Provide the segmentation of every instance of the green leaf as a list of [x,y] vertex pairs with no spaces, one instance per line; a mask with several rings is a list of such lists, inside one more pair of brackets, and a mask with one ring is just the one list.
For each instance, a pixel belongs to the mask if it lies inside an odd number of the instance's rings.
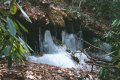
[[9,56],[9,54],[11,50],[11,46],[6,46],[2,52],[2,54],[6,55],[4,56]]
[[112,26],[116,26],[117,19],[116,19],[112,22]]
[[117,26],[120,26],[120,20],[118,20],[118,22]]
[[29,51],[28,47],[27,47],[25,42],[19,37],[19,41],[23,47],[26,51],[28,54],[29,52]]
[[16,29],[18,35],[19,34],[20,36],[21,32],[19,26],[16,22],[15,19],[13,22]]
[[23,47],[22,46],[21,44],[19,47],[19,51],[20,53],[24,53],[25,51]]
[[29,17],[22,8],[18,3],[17,5],[18,7],[27,21],[31,23],[32,23],[31,19]]
[[10,8],[10,12],[12,15],[16,14],[17,10],[16,3],[12,2],[14,3],[11,3]]
[[15,52],[12,53],[12,57],[14,61],[15,61],[18,65],[20,61],[19,57],[19,53],[15,51]]
[[120,61],[117,65],[118,68],[120,68]]
[[16,34],[16,31],[15,26],[12,20],[8,17],[7,18],[7,24],[8,32],[13,36],[17,35]]
[[26,32],[28,32],[28,31],[17,19],[17,22],[22,29]]

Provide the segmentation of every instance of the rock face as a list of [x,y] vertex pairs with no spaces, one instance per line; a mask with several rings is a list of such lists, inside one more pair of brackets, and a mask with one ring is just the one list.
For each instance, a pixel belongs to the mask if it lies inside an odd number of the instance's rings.
[[[73,23],[72,24],[75,29],[74,23],[75,21],[75,25],[76,25],[77,23],[79,28],[80,26],[84,29],[86,29],[96,34],[98,34],[103,35],[101,34],[105,32],[103,31],[108,31],[110,28],[111,27],[105,24],[106,23],[101,23],[95,20],[94,21],[94,16],[89,14],[90,13],[83,10],[86,10],[81,8],[83,11],[74,12],[64,9],[65,8],[64,1],[62,2],[63,1],[56,3],[58,4],[54,3],[53,4],[54,0],[49,0],[51,1],[47,0],[48,1],[44,0],[45,1],[38,0],[40,1],[29,1],[29,5],[28,2],[25,2],[24,8],[26,13],[29,14],[27,15],[31,17],[30,18],[37,22],[40,21],[41,21],[46,24],[51,24],[56,27],[66,27],[67,25],[66,26],[66,21],[71,22],[69,23]],[[51,4],[57,5],[56,6],[52,6],[51,8]],[[63,4],[63,6],[60,5]],[[71,28],[70,25],[69,28]],[[75,20],[77,21],[76,23]],[[79,23],[81,24],[78,24]]]
[[[101,35],[106,31],[108,30],[106,26],[107,25],[100,25],[100,23],[94,20],[94,16],[92,19],[92,16],[88,14],[87,13],[89,12],[84,13],[84,11],[80,12],[75,12],[75,13],[68,10],[68,11],[64,9],[65,7],[66,6],[61,6],[61,0],[60,2],[56,4],[57,3],[50,3],[54,1],[55,0],[44,0],[34,1],[30,0],[29,3],[27,2],[26,1],[23,7],[25,11],[34,23],[30,24],[26,22],[21,19],[21,16],[19,16],[22,24],[25,24],[25,26],[28,26],[28,31],[31,33],[26,33],[29,35],[27,40],[31,48],[32,46],[33,50],[39,49],[39,50],[35,51],[37,52],[38,51],[39,53],[40,49],[39,46],[34,46],[39,43],[40,43],[36,37],[38,37],[38,27],[42,28],[41,29],[41,32],[44,33],[45,29],[54,30],[52,31],[55,35],[55,33],[59,34],[59,32],[61,32],[64,28],[67,32],[72,33],[77,33],[81,30],[82,30],[85,36],[84,40],[88,40],[88,36],[91,42],[93,36]],[[65,40],[66,45],[72,45],[66,43],[68,36],[70,37],[68,38],[73,37],[75,37],[74,34],[68,34],[67,38],[66,36],[66,42]],[[70,40],[73,43],[71,44],[75,43],[79,46],[83,47],[82,44],[76,43],[75,39],[74,41],[73,39],[75,38],[72,38],[72,41]],[[55,6],[50,7],[51,4],[55,4]],[[42,34],[42,38],[43,36],[45,34]],[[57,36],[54,37],[58,37],[58,34]],[[30,38],[33,37],[33,39]],[[79,41],[81,41],[80,38]],[[76,48],[73,49],[76,50]],[[63,2],[62,4],[64,5]],[[34,38],[33,36],[34,33]],[[34,24],[36,25],[33,25]],[[91,35],[92,34],[94,35]]]

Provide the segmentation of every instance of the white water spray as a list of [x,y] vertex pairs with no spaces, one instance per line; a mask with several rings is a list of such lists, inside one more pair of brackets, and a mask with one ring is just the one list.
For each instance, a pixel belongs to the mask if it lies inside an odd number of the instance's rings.
[[54,43],[51,35],[50,31],[46,30],[48,31],[45,31],[43,46],[44,51],[47,53],[48,53],[50,54],[45,54],[41,57],[29,56],[29,59],[28,60],[32,62],[39,63],[47,64],[63,68],[79,68],[84,69],[89,68],[90,71],[91,67],[91,66],[86,64],[86,63],[84,62],[89,60],[85,54],[81,52],[80,51],[75,54],[75,55],[79,60],[80,64],[78,64],[72,59],[71,54],[73,53],[69,53],[65,50],[68,49],[69,49],[73,52],[76,52],[78,48],[78,45],[76,45],[78,42],[76,38],[75,34],[69,34],[63,31],[62,34],[62,40],[65,45],[63,46],[59,46]]

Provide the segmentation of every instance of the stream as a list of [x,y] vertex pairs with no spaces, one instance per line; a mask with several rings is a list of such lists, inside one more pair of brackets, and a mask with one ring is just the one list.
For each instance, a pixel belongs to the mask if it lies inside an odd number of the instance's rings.
[[[46,30],[44,36],[44,38],[42,46],[43,52],[46,53],[42,55],[44,56],[37,56],[33,55],[31,56],[27,56],[27,59],[28,61],[40,64],[40,63],[45,64],[46,64],[59,67],[64,68],[78,68],[83,70],[90,71],[92,67],[92,66],[86,63],[86,61],[90,61],[86,55],[82,52],[79,50],[83,48],[83,42],[81,41],[82,37],[82,31],[81,33],[78,38],[75,34],[69,33],[64,32],[66,31],[62,31],[61,37],[62,35],[62,41],[63,45],[54,44],[56,43],[54,42],[50,31],[48,30]],[[76,62],[72,57],[73,53],[74,55],[79,61],[79,63]]]

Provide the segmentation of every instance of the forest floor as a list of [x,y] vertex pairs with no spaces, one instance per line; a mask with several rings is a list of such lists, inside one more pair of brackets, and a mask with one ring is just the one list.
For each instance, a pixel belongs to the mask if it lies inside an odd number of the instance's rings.
[[93,78],[92,80],[97,80],[98,80],[95,72],[82,71],[82,70],[71,68],[72,69],[65,68],[61,68],[57,67],[44,64],[38,64],[30,62],[26,62],[25,64],[16,65],[15,63],[9,70],[7,67],[7,63],[4,61],[0,61],[0,80],[83,80],[83,77],[84,79],[85,80],[86,80],[85,78],[88,78],[90,80],[89,78]]

